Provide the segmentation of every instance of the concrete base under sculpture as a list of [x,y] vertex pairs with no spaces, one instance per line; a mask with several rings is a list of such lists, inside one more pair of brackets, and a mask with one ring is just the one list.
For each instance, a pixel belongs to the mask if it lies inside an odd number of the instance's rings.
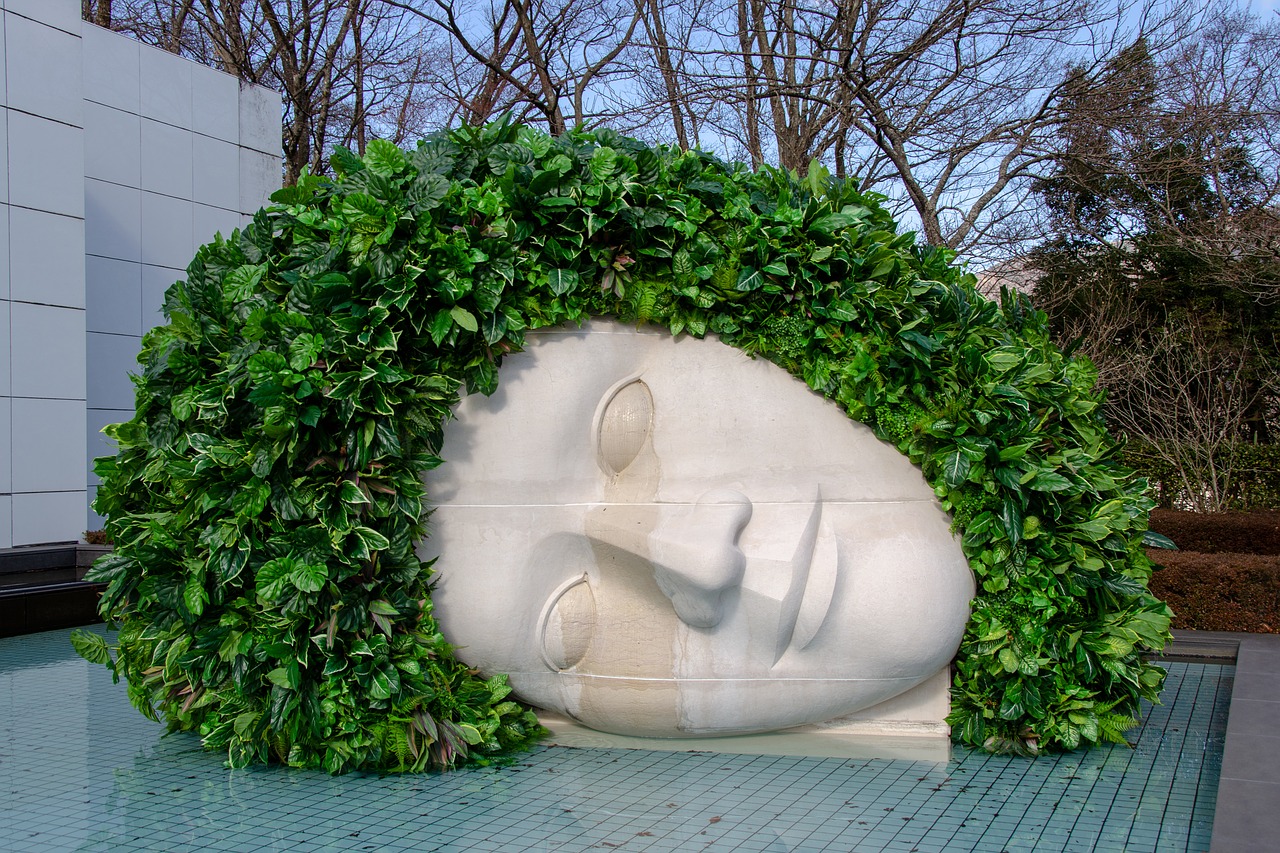
[[957,649],[974,589],[972,573],[931,490],[905,457],[777,366],[718,343],[595,320],[581,329],[552,329],[529,335],[526,351],[506,359],[497,394],[464,398],[445,434],[444,465],[427,478],[430,499],[437,505],[423,556],[439,556],[436,614],[462,659],[486,673],[505,672],[520,698],[604,732],[655,737],[686,737],[763,732],[815,724],[867,733],[946,734],[947,666]]

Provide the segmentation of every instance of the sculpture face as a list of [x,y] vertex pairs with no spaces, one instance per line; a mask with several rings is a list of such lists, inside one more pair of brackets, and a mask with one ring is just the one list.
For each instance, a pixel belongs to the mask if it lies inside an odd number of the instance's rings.
[[605,731],[665,737],[766,731],[827,720],[867,708],[917,685],[949,663],[960,641],[974,589],[971,571],[931,490],[906,458],[778,367],[718,343],[594,321],[582,329],[530,334],[526,352],[507,358],[497,394],[464,398],[445,434],[444,465],[427,478],[429,497],[436,505],[425,555],[441,555],[434,603],[443,629],[463,660],[487,673],[505,672],[521,698]]

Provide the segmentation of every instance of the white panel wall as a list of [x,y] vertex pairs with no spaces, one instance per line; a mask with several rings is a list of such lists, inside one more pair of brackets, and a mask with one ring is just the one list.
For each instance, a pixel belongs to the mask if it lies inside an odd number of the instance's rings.
[[134,372],[142,334],[160,322],[164,290],[180,277],[198,246],[241,225],[280,184],[280,98],[268,89],[241,86],[234,78],[81,21],[76,0],[0,0],[0,152],[8,166],[0,171],[0,547],[71,540],[103,523],[87,506],[97,490],[92,458],[113,452],[99,429],[132,416]]
[[79,5],[72,0],[3,0],[0,18],[0,40],[3,44],[3,132],[7,177],[0,189],[0,231],[3,235],[0,296],[0,419],[0,546],[78,538],[75,521],[82,517],[87,485],[81,451],[86,439],[84,242],[83,139],[84,114],[78,58],[81,50]]

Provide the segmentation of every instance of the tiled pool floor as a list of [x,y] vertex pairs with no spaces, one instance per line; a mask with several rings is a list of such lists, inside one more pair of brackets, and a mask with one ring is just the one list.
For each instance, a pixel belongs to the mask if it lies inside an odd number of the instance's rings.
[[76,658],[64,630],[0,640],[0,851],[33,851],[582,851],[586,850],[719,851],[1204,851],[1209,845],[1234,667],[1172,663],[1163,704],[1149,710],[1135,748],[1106,748],[1030,760],[957,750],[946,764],[884,760],[856,760],[540,747],[511,767],[418,776],[329,775],[278,769],[227,770],[190,735],[163,736],[163,728],[136,713],[105,670]]

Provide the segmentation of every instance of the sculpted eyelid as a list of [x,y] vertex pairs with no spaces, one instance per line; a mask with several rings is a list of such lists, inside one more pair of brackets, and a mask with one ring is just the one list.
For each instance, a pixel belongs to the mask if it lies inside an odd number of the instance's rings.
[[607,475],[616,476],[626,469],[640,454],[652,427],[654,408],[652,395],[648,387],[642,380],[632,377],[611,389],[596,417],[596,441],[599,464]]
[[586,576],[582,575],[565,582],[550,596],[539,619],[540,633],[539,650],[544,662],[553,670],[560,671],[572,668],[585,656],[596,628],[596,610],[595,599]]

